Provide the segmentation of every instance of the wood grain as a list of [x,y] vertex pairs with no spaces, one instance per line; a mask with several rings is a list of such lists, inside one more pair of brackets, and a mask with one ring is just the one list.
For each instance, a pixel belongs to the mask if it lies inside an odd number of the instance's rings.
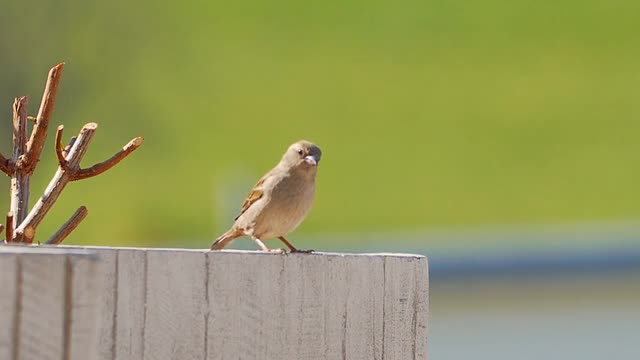
[[21,322],[17,345],[19,345],[20,359],[31,360],[55,360],[64,359],[64,324],[66,311],[65,306],[65,283],[67,272],[65,265],[67,256],[51,256],[34,252],[32,256],[21,254],[22,271]]
[[146,299],[143,352],[143,359],[202,359],[204,355],[205,311],[205,276],[206,272],[205,263],[206,254],[202,252],[184,251],[175,250],[171,251],[147,251],[146,288]]
[[117,309],[114,327],[115,354],[111,359],[123,360],[132,359],[143,359],[143,349],[145,332],[144,328],[145,322],[146,293],[147,289],[146,282],[147,277],[146,252],[142,251],[122,249],[118,251],[117,282],[116,303]]
[[96,276],[96,284],[101,291],[101,295],[97,300],[98,313],[97,320],[98,327],[97,334],[96,355],[98,360],[113,360],[115,349],[115,338],[114,325],[116,317],[117,308],[117,264],[118,250],[102,248],[99,252],[99,256],[101,265]]
[[[417,339],[417,328],[426,326],[424,314],[418,314],[417,309],[424,310],[424,297],[417,289],[424,289],[423,285],[418,286],[419,281],[427,281],[417,277],[425,272],[418,272],[418,266],[426,265],[426,260],[422,258],[408,258],[386,257],[384,264],[384,302],[383,315],[384,328],[383,359],[407,359],[418,358],[416,354],[426,354],[426,339]],[[425,335],[424,331],[420,331],[421,335]]]
[[70,359],[95,359],[97,344],[96,338],[98,326],[98,305],[99,301],[102,297],[102,289],[99,285],[96,280],[98,273],[98,263],[96,258],[91,256],[67,256],[67,267],[71,267],[71,274],[67,270],[67,277],[71,275],[71,279],[67,278],[66,281],[71,287],[71,297],[65,299],[66,308],[72,312],[68,318],[71,322],[68,326],[69,330],[69,338],[65,339],[69,347],[67,353]]
[[0,325],[0,355],[0,359],[13,359],[15,348],[14,344],[16,328],[16,319],[19,311],[18,302],[19,297],[18,280],[20,275],[19,270],[20,265],[18,261],[18,254],[0,252]]
[[[0,247],[0,285],[9,290],[0,294],[0,321],[12,321],[15,307],[22,307],[18,337],[20,359],[59,359],[67,353],[70,359],[92,359],[88,353],[93,347],[99,360],[152,359],[200,359],[215,360],[252,359],[368,359],[427,359],[428,290],[428,271],[426,257],[392,254],[333,254],[325,253],[280,255],[249,251],[218,251],[90,247],[84,251],[97,252],[101,266],[92,271],[87,260],[69,262],[63,257],[16,258],[12,260],[3,253],[8,246]],[[12,333],[0,330],[0,357],[14,352],[6,338]],[[91,312],[98,307],[97,331],[91,332]],[[65,252],[78,251],[76,247],[61,246],[54,250]],[[11,305],[6,298],[22,298],[21,302]],[[18,266],[21,278],[10,270]],[[91,334],[96,334],[98,342],[92,342]],[[53,299],[45,303],[39,302],[40,298]],[[72,335],[65,340],[64,333]]]
[[[385,287],[385,257],[371,256],[320,254],[309,255],[297,254],[284,256],[224,251],[209,254],[209,280],[208,359],[382,359],[384,354],[398,354],[398,360],[416,348],[416,335],[410,330],[414,323],[403,325],[403,321],[418,317],[412,302],[402,309],[396,303],[404,304],[407,300],[393,297],[415,294],[415,263],[426,265],[426,261],[413,258],[399,258],[386,275],[391,284]],[[389,301],[388,308],[391,315],[385,319],[399,324],[386,330],[386,335],[394,340],[406,338],[397,351],[392,345],[383,353],[384,309],[385,298]],[[404,271],[399,271],[402,263],[410,263]],[[385,288],[394,292],[385,297]],[[407,270],[412,273],[405,279]],[[419,310],[426,312],[426,307]]]
[[0,332],[0,359],[61,359],[65,360],[82,359],[95,360],[95,335],[97,328],[96,319],[98,291],[101,287],[95,282],[98,265],[97,258],[86,251],[65,249],[54,249],[43,247],[13,246],[0,246],[0,321],[2,325]]

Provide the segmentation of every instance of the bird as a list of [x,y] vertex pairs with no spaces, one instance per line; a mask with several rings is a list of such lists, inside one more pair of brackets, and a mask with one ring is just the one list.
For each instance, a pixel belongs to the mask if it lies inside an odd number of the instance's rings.
[[250,236],[263,251],[275,253],[286,253],[285,249],[270,249],[264,244],[264,240],[276,238],[282,241],[291,252],[310,252],[314,250],[299,250],[285,238],[301,224],[311,209],[315,197],[316,187],[316,177],[322,154],[321,149],[315,144],[306,140],[301,140],[290,145],[277,165],[261,178],[255,185],[243,203],[240,214],[234,219],[234,223],[229,230],[219,236],[211,246],[211,250],[221,250],[237,238],[243,236]]

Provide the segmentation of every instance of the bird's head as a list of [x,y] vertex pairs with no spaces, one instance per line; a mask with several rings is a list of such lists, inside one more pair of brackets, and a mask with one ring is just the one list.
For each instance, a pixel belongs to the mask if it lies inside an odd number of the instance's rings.
[[283,156],[281,163],[287,167],[305,169],[316,169],[321,159],[322,153],[321,149],[313,143],[305,140],[301,140],[291,145],[287,150]]

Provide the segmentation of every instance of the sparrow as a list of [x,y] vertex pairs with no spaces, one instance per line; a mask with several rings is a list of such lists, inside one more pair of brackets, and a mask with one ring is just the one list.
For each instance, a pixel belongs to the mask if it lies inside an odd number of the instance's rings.
[[231,228],[220,236],[211,246],[211,250],[220,250],[237,238],[243,236],[250,236],[264,252],[285,253],[284,249],[270,249],[262,242],[268,239],[277,238],[285,244],[291,252],[312,252],[312,250],[299,250],[290,243],[284,236],[296,229],[302,222],[310,211],[314,200],[316,187],[316,176],[322,153],[320,148],[312,142],[302,140],[290,145],[278,164],[257,182],[244,202],[240,213]]

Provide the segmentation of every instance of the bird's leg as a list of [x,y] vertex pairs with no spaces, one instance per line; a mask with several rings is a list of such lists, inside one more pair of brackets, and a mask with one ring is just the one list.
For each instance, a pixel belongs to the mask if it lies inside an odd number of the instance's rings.
[[310,253],[314,251],[315,250],[300,250],[293,246],[284,236],[280,236],[279,239],[289,248],[291,253]]
[[269,249],[259,238],[253,237],[253,239],[261,249],[265,252],[283,254],[284,254],[287,252],[283,249]]

